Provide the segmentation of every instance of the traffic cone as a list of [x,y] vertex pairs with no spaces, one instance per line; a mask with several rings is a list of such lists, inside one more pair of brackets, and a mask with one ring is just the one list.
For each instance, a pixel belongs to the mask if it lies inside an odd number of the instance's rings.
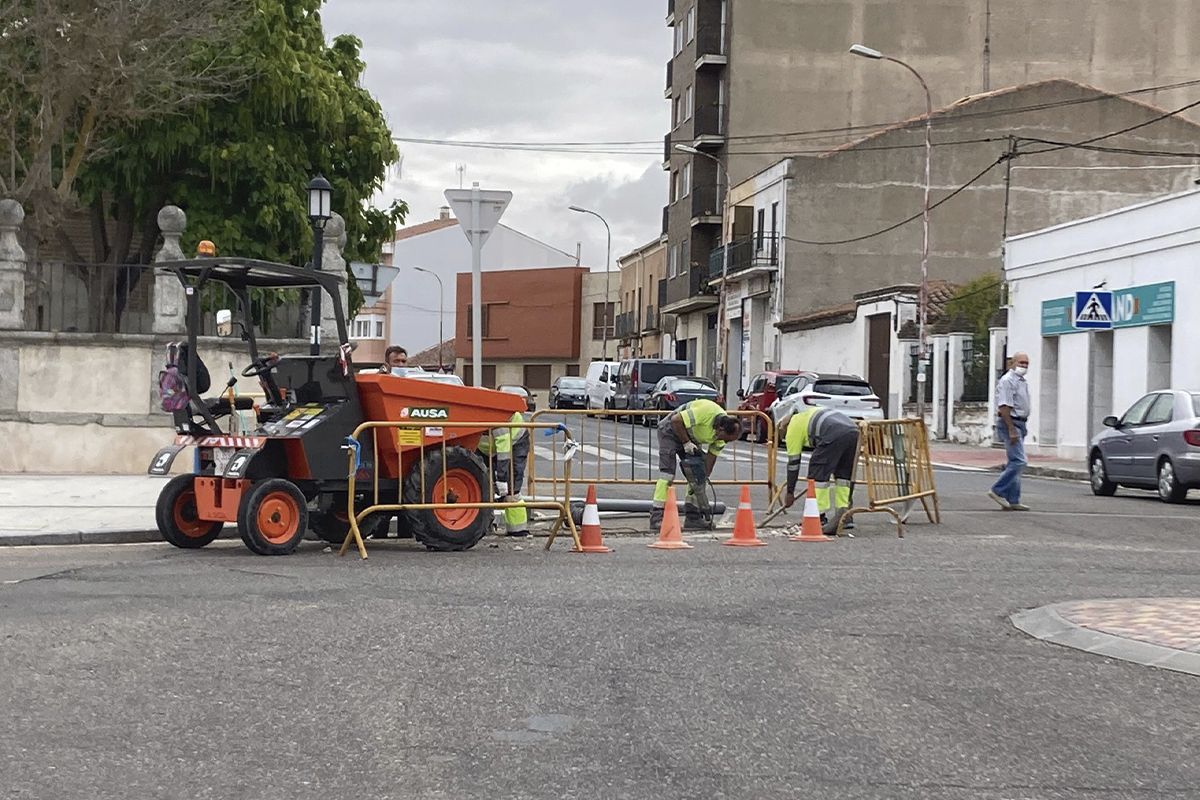
[[811,477],[808,481],[808,487],[805,501],[803,521],[800,535],[789,537],[790,541],[801,542],[825,542],[831,540],[823,535],[819,512],[816,497],[815,483]]
[[750,490],[748,485],[743,484],[732,537],[721,544],[729,546],[752,547],[767,545],[757,537],[753,514],[751,507]]
[[573,548],[572,552],[591,553],[612,553],[611,549],[603,544],[602,533],[597,505],[595,485],[593,484],[588,487],[580,532],[580,545],[577,549]]
[[688,544],[682,540],[682,532],[674,486],[669,486],[661,525],[659,539],[647,546],[654,549],[671,550],[692,549],[692,545]]

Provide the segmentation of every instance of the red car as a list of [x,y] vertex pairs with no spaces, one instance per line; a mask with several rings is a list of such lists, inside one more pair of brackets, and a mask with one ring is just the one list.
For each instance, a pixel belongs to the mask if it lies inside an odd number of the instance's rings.
[[[754,410],[766,413],[771,405],[802,372],[795,370],[780,370],[764,372],[756,375],[746,390],[739,389],[737,395],[741,401],[738,406],[738,410]],[[765,442],[767,435],[766,428],[759,419],[754,418],[745,434],[760,443]]]

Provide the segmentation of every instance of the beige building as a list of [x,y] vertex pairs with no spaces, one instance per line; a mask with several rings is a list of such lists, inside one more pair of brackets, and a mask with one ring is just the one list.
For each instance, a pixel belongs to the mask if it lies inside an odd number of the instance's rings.
[[[917,81],[898,65],[849,56],[849,45],[860,42],[911,63],[926,78],[936,107],[946,107],[969,95],[1061,77],[1119,93],[1161,87],[1136,94],[1136,99],[1166,108],[1178,108],[1192,99],[1186,88],[1165,88],[1192,80],[1200,45],[1193,33],[1200,28],[1200,5],[1191,0],[1087,2],[1083,0],[840,0],[666,0],[672,46],[666,72],[669,124],[664,143],[664,166],[670,173],[668,205],[662,217],[668,252],[666,310],[680,316],[675,356],[693,358],[702,371],[715,364],[717,297],[706,273],[711,253],[727,241],[745,238],[748,222],[724,217],[725,171],[736,185],[787,156],[814,155],[925,111],[925,98]],[[873,201],[866,212],[892,219],[904,216],[911,203],[892,192]],[[985,128],[1002,137],[1010,121],[997,117]],[[677,151],[677,144],[697,148],[703,157]]]
[[619,359],[638,357],[656,358],[663,357],[663,341],[662,328],[661,307],[665,291],[666,257],[667,250],[665,238],[659,237],[618,259],[620,274],[620,310],[616,324],[617,336],[620,342]]

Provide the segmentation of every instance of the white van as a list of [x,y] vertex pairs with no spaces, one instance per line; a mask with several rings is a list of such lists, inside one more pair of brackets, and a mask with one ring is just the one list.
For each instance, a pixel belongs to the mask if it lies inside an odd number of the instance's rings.
[[589,364],[585,378],[586,406],[588,410],[610,408],[616,381],[619,362],[596,361]]

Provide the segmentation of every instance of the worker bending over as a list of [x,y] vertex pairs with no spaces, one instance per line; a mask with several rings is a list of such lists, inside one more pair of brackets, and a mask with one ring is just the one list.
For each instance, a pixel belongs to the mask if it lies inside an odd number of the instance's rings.
[[[741,425],[737,418],[726,413],[720,405],[708,399],[698,399],[685,404],[661,419],[657,426],[660,474],[656,483],[650,520],[650,532],[657,532],[661,527],[668,489],[675,477],[677,460],[700,452],[700,447],[706,447],[705,456],[706,475],[710,475],[717,458],[727,443],[740,439]],[[685,501],[685,528],[703,528],[705,524],[695,498],[695,488],[690,482]]]
[[[784,420],[786,452],[788,456],[787,475],[787,490],[784,506],[791,507],[796,500],[795,490],[800,470],[803,449],[807,446],[814,450],[809,462],[808,477],[815,482],[817,503],[821,518],[823,533],[828,535],[836,532],[839,520],[849,507],[852,483],[857,458],[859,433],[857,424],[845,414],[828,408],[810,408],[794,414]],[[830,480],[834,478],[833,497],[834,514],[830,514]]]
[[[530,446],[529,428],[502,427],[490,430],[481,437],[477,451],[486,459],[492,456],[493,474],[497,495],[503,497],[504,502],[520,502],[525,470]],[[523,537],[528,535],[528,511],[523,505],[505,509],[506,534],[510,536]],[[509,421],[513,423],[524,423],[526,418],[518,411]]]

